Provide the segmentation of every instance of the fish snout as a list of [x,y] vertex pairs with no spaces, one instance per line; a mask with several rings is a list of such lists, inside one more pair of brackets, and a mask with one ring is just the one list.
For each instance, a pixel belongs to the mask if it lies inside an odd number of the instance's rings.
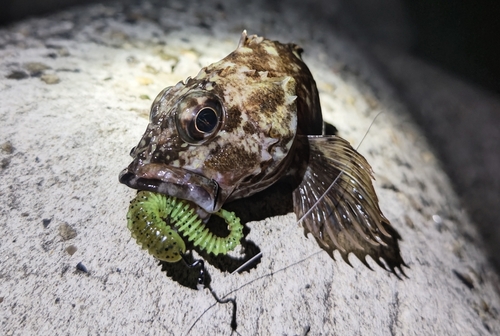
[[129,166],[119,173],[119,182],[124,184],[133,189],[151,191],[175,197],[193,202],[208,213],[213,213],[219,210],[222,206],[223,201],[221,196],[219,184],[214,180],[188,170],[157,163],[144,164],[134,160]]

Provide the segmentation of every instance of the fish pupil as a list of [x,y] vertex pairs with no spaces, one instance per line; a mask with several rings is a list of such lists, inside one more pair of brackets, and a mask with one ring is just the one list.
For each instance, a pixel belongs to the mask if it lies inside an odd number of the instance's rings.
[[205,107],[200,110],[196,115],[195,124],[197,130],[204,133],[208,133],[212,132],[217,125],[219,120],[216,112],[213,108]]

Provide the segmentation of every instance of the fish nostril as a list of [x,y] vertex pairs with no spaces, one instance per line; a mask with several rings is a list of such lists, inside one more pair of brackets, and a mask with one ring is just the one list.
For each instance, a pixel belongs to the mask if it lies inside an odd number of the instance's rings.
[[128,186],[129,186],[130,181],[134,178],[134,175],[132,173],[128,172],[128,169],[124,169],[119,175],[119,182],[124,184]]
[[133,147],[131,150],[129,155],[132,157],[134,157],[133,152],[135,151],[136,147]]

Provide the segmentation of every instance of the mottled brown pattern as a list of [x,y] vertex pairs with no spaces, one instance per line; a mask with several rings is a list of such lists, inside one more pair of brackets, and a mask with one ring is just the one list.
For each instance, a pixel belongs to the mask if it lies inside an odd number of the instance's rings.
[[224,129],[227,132],[233,132],[241,123],[241,111],[235,107],[231,107],[230,109],[226,111],[228,117],[225,124]]
[[261,164],[257,153],[253,153],[246,151],[243,147],[229,143],[222,147],[217,147],[205,162],[206,167],[222,173],[227,172],[236,172],[240,170],[246,171],[248,167],[252,167],[256,164]]
[[259,110],[259,117],[262,119],[270,118],[270,114],[273,114],[279,107],[284,105],[284,92],[281,90],[272,90],[266,87],[259,91],[254,92],[250,95],[246,102],[247,102],[246,108],[250,110]]
[[246,122],[245,124],[244,122],[243,128],[244,132],[248,134],[252,134],[256,133],[257,129],[255,125],[251,122]]
[[[278,74],[291,74],[297,71],[293,69],[294,64],[302,69],[307,69],[307,67],[302,67],[303,62],[302,61],[295,52],[302,50],[294,44],[282,44],[276,41],[264,40],[260,43],[253,42],[253,37],[249,37],[244,46],[252,49],[252,52],[247,53],[237,50],[229,55],[226,60],[242,65],[257,71],[268,71],[270,70]],[[266,47],[276,50],[277,55],[272,55],[267,52]]]
[[228,66],[223,69],[218,71],[218,75],[221,77],[225,77],[230,76],[237,72],[238,69],[236,67],[232,67]]

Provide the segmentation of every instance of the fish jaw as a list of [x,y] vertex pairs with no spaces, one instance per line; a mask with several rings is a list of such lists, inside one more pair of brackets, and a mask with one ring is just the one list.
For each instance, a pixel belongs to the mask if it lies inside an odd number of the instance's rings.
[[217,211],[222,207],[223,201],[221,196],[219,184],[214,180],[187,170],[158,163],[142,164],[140,160],[135,160],[119,174],[119,181],[131,188],[139,190],[145,190],[164,194],[193,202],[208,213],[213,213]]

